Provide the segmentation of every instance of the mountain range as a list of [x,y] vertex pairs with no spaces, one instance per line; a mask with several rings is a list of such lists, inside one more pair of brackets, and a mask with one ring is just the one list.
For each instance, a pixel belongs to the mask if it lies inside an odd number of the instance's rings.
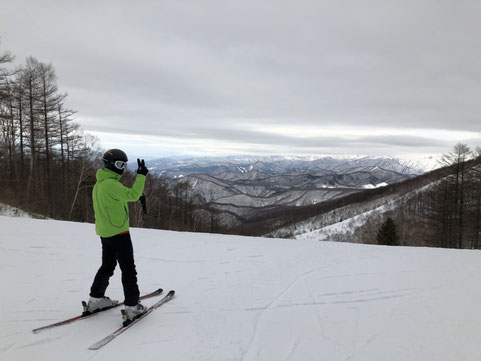
[[437,161],[432,157],[424,158],[416,161],[403,159],[398,157],[372,157],[368,156],[336,157],[331,156],[323,157],[299,156],[292,157],[278,156],[232,155],[220,157],[168,157],[148,160],[149,169],[154,173],[169,178],[177,178],[195,174],[215,174],[228,172],[239,173],[247,173],[251,171],[256,171],[270,175],[298,173],[321,174],[331,171],[335,173],[341,173],[350,172],[358,168],[371,167],[376,167],[404,174],[421,174],[437,167]]
[[258,156],[228,156],[221,157],[161,158],[147,162],[151,173],[164,178],[172,194],[176,193],[179,188],[183,189],[182,196],[184,200],[194,200],[198,206],[207,207],[218,212],[220,222],[231,227],[266,214],[280,207],[296,207],[313,205],[339,198],[364,190],[377,188],[400,182],[425,172],[433,164],[408,161],[393,157],[324,157],[320,158],[304,157]]

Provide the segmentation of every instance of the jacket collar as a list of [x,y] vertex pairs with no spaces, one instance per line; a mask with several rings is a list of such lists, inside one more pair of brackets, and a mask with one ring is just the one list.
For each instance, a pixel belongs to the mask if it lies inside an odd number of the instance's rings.
[[109,169],[105,168],[102,168],[98,170],[96,174],[96,180],[98,181],[102,181],[107,179],[111,179],[120,180],[120,179],[122,175],[120,175]]

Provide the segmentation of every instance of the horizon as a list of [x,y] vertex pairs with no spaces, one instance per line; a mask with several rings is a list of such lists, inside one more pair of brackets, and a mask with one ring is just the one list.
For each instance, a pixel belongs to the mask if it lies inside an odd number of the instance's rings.
[[281,154],[258,154],[254,153],[224,154],[173,154],[157,156],[146,156],[127,152],[128,157],[130,153],[132,159],[142,157],[146,160],[173,159],[178,160],[201,159],[213,159],[226,160],[238,158],[241,160],[248,158],[259,159],[267,158],[265,159],[288,159],[314,161],[321,159],[329,158],[342,160],[343,159],[347,160],[368,158],[371,159],[387,159],[406,160],[437,159],[441,158],[433,155],[422,155],[415,158],[404,157],[396,155],[376,155],[354,154],[339,155],[333,154],[316,155],[310,154],[283,155]]
[[[100,138],[97,132],[86,132],[98,138],[102,151],[115,148],[121,149],[127,153],[130,157],[137,158],[141,157],[147,160],[153,160],[165,158],[172,158],[177,159],[186,158],[218,158],[241,157],[272,157],[295,158],[306,158],[317,159],[330,157],[340,159],[344,158],[347,159],[367,157],[378,158],[395,158],[410,161],[421,161],[431,159],[439,160],[445,154],[449,153],[458,142],[450,144],[438,152],[429,153],[419,152],[412,153],[408,152],[376,154],[364,153],[331,153],[327,152],[321,153],[302,153],[298,152],[286,153],[270,151],[265,152],[261,151],[257,152],[242,148],[237,150],[229,151],[229,149],[211,150],[207,149],[205,150],[195,149],[187,151],[185,146],[171,147],[162,147],[158,145],[145,146],[146,143],[143,137],[137,135],[132,137],[136,140],[126,144],[125,140],[119,141],[112,140],[112,136],[116,137],[118,135],[112,134]],[[473,152],[479,147],[476,143],[467,144]],[[139,147],[137,142],[144,143],[144,147]]]
[[[184,155],[177,155],[157,157],[144,157],[140,155],[130,154],[126,154],[130,160],[127,167],[132,171],[136,169],[136,158],[142,158],[146,160],[146,166],[153,172],[161,170],[171,169],[177,167],[189,167],[198,165],[206,162],[211,165],[220,164],[241,165],[254,164],[259,162],[269,164],[273,162],[281,162],[286,161],[290,162],[309,163],[321,160],[328,160],[346,162],[368,160],[391,161],[402,166],[410,168],[414,173],[419,174],[425,173],[436,169],[442,167],[441,157],[435,157],[431,156],[418,158],[405,158],[387,155],[383,156],[349,155],[345,156],[327,155],[323,156],[313,155],[286,156],[278,155],[238,154],[206,156]],[[161,163],[165,161],[174,163],[167,165]]]

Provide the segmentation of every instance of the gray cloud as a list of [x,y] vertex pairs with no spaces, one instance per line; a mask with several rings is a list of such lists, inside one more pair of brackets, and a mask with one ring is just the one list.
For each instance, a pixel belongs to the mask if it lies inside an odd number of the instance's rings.
[[[249,144],[270,144],[277,147],[292,146],[310,153],[315,148],[342,147],[377,152],[383,149],[444,151],[454,139],[439,140],[424,130],[435,129],[471,132],[470,138],[480,138],[481,90],[480,58],[481,6],[479,2],[436,0],[406,1],[279,1],[173,1],[149,2],[106,1],[96,2],[6,0],[0,6],[3,18],[0,24],[1,45],[15,53],[21,62],[27,55],[34,55],[43,61],[52,61],[57,70],[61,88],[69,92],[69,104],[78,112],[78,120],[86,130],[132,134],[152,134],[174,138],[213,139]],[[338,138],[326,137],[305,139],[265,132],[266,127],[274,128],[293,124],[299,127],[346,127],[386,130],[385,135]],[[390,129],[423,131],[422,136],[392,135]],[[243,128],[246,123],[262,125],[263,131]]]
[[[315,152],[320,149],[326,150],[330,149],[334,153],[343,153],[342,149],[352,149],[358,152],[367,146],[376,150],[383,149],[387,147],[395,147],[408,149],[413,148],[422,149],[426,151],[441,147],[445,148],[449,148],[452,144],[446,141],[432,139],[428,137],[416,136],[392,135],[360,136],[353,138],[326,136],[313,136],[309,137],[293,136],[244,129],[240,126],[227,128],[213,127],[191,127],[188,129],[167,129],[154,135],[175,139],[203,139],[207,142],[212,141],[228,143],[244,143],[246,147],[250,144],[263,145],[275,147],[284,147],[287,149],[308,149]],[[145,136],[152,136],[152,133],[144,133]],[[123,130],[122,134],[128,134],[128,130]]]

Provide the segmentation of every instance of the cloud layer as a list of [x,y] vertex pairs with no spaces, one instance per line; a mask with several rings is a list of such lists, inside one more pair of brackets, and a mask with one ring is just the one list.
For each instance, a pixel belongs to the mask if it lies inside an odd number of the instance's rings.
[[[6,0],[0,6],[3,15],[0,24],[1,46],[15,53],[20,63],[28,54],[55,65],[61,88],[69,92],[69,104],[79,112],[78,119],[86,130],[97,132],[101,139],[113,139],[106,134],[124,134],[124,138],[146,135],[159,137],[148,144],[155,153],[155,143],[163,143],[158,151],[168,151],[167,145],[191,143],[207,149],[215,143],[216,152],[229,151],[229,144],[239,150],[255,147],[262,152],[289,153],[364,153],[375,154],[417,152],[442,152],[458,141],[480,141],[481,73],[478,68],[481,55],[481,3],[473,1],[330,1],[147,1],[134,2],[120,1],[39,1]],[[444,139],[433,136],[433,129],[445,133]],[[298,129],[299,134],[281,131],[287,127]]]

